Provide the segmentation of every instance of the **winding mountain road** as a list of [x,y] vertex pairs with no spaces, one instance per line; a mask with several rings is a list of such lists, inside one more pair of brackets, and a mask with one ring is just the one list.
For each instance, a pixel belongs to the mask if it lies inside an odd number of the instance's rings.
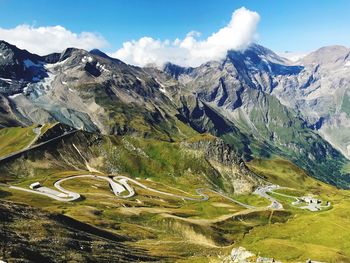
[[[43,195],[58,201],[67,202],[74,201],[80,199],[81,195],[78,193],[67,190],[61,186],[61,183],[75,179],[84,178],[88,178],[107,181],[115,196],[125,199],[129,198],[135,195],[135,189],[129,184],[131,183],[139,187],[151,192],[184,200],[201,202],[209,200],[209,196],[204,192],[211,192],[221,196],[222,197],[247,209],[255,209],[257,207],[243,203],[224,194],[223,192],[205,188],[200,188],[196,189],[197,197],[190,197],[190,193],[188,196],[166,192],[152,188],[134,179],[124,176],[115,176],[111,177],[98,175],[86,174],[63,178],[58,180],[54,184],[54,186],[57,190],[38,185],[35,189],[31,189],[15,186],[10,186],[8,188],[22,191]],[[283,188],[277,185],[269,185],[258,187],[254,192],[254,194],[258,195],[272,202],[267,208],[277,210],[283,209],[283,205],[268,193],[274,193],[283,196],[293,198],[298,201],[298,197],[291,196],[274,192],[274,190]],[[298,207],[304,209],[308,207]]]
[[[179,195],[166,192],[154,189],[147,186],[133,179],[123,176],[115,176],[113,179],[117,181],[118,181],[124,185],[127,185],[126,188],[128,187],[131,188],[127,182],[129,181],[139,186],[140,187],[152,192],[159,193],[157,194],[165,195],[181,199],[192,201],[205,201],[209,199],[209,197],[205,194],[203,192],[204,189],[196,189],[197,194],[202,197],[200,198],[195,198],[184,196]],[[133,193],[135,192],[132,189]]]
[[[197,197],[191,197],[189,192],[187,196],[163,191],[152,188],[134,179],[124,176],[106,176],[86,174],[63,178],[58,180],[54,184],[54,186],[57,190],[38,185],[32,189],[15,186],[2,185],[12,189],[45,196],[61,202],[69,202],[81,199],[81,194],[70,191],[61,186],[61,183],[75,179],[84,178],[88,178],[107,181],[114,195],[119,198],[126,199],[136,195],[134,188],[129,184],[131,183],[139,187],[151,192],[184,200],[201,202],[209,200],[209,196],[204,192],[211,192],[221,196],[222,197],[247,209],[256,209],[257,207],[243,203],[224,194],[223,192],[205,188],[200,188],[196,189]],[[318,211],[324,208],[330,207],[330,202],[327,202],[326,206],[319,204],[309,204],[306,206],[296,206],[302,198],[297,197],[275,192],[274,190],[285,188],[277,185],[273,185],[259,186],[253,193],[262,197],[270,201],[272,203],[265,208],[276,210],[282,210],[283,206],[279,201],[268,193],[273,193],[282,196],[295,199],[296,201],[292,203],[293,206],[302,209],[307,209],[311,211]]]
[[269,208],[276,209],[283,209],[283,205],[278,201],[267,193],[270,192],[274,192],[272,191],[281,188],[277,185],[266,185],[268,186],[258,187],[253,193],[262,197],[272,202],[271,203],[269,207]]
[[[61,182],[62,183],[69,180],[83,178],[90,178],[100,180],[104,180],[108,182],[115,196],[119,197],[124,199],[129,198],[135,195],[135,190],[129,183],[135,184],[137,186],[152,192],[162,195],[170,196],[184,200],[193,201],[200,201],[198,202],[207,201],[210,197],[204,193],[205,191],[212,192],[221,196],[235,203],[248,209],[252,209],[257,207],[249,205],[243,203],[239,201],[227,196],[220,192],[211,189],[199,188],[195,190],[199,197],[192,197],[166,192],[151,188],[136,180],[125,176],[115,176],[112,178],[105,176],[87,174],[85,175],[78,175],[64,178],[59,180],[54,183],[54,187],[60,192],[46,187],[41,186],[35,189],[29,189],[21,187],[14,186],[10,186],[8,188],[22,191],[43,195],[58,201],[67,202],[74,201],[80,199],[80,194],[75,192],[70,191],[61,186]],[[128,191],[128,194],[121,194]]]

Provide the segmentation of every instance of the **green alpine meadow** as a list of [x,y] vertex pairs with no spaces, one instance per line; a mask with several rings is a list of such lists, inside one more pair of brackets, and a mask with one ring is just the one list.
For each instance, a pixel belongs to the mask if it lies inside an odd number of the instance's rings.
[[269,262],[350,263],[350,73],[349,2],[338,0],[334,2],[304,1],[285,2],[267,1],[179,1],[171,3],[158,0],[104,1],[0,1],[0,183],[0,262],[169,262],[228,263]]

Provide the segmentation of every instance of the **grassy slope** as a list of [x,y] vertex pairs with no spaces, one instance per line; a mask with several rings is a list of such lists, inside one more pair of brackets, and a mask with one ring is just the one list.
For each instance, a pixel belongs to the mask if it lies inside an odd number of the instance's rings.
[[4,128],[0,130],[0,157],[22,149],[29,145],[30,142],[34,139],[36,135],[33,131],[34,126],[30,126],[24,128],[20,127],[10,128]]
[[257,96],[256,91],[252,91],[252,97],[257,99],[254,102],[254,106],[249,114],[249,122],[246,118],[242,111],[238,110],[239,116],[236,124],[243,133],[253,135],[254,139],[249,142],[254,157],[259,158],[269,158],[274,155],[282,156],[288,160],[292,161],[300,167],[308,171],[311,176],[319,180],[344,188],[349,188],[349,176],[342,168],[349,161],[342,155],[330,146],[331,145],[310,129],[306,127],[303,121],[292,111],[283,106],[277,99],[272,96]]
[[[80,202],[65,203],[57,202],[45,197],[17,191],[2,187],[1,198],[15,202],[24,203],[51,211],[58,212],[109,231],[131,237],[134,245],[151,250],[153,255],[164,256],[175,259],[195,258],[199,259],[206,258],[210,253],[215,259],[219,253],[228,254],[234,241],[240,238],[255,226],[267,224],[271,212],[257,211],[248,220],[248,224],[237,218],[241,213],[247,214],[243,208],[215,194],[208,192],[210,199],[206,202],[186,201],[166,196],[161,196],[135,186],[137,196],[126,200],[117,199],[111,192],[107,184],[103,181],[88,179],[65,181],[62,185],[68,189],[81,193],[84,198]],[[30,183],[38,181],[50,188],[57,179],[77,174],[85,174],[90,172],[82,170],[73,172],[71,164],[83,169],[84,165],[77,166],[77,162],[82,161],[73,147],[69,146],[73,143],[85,153],[89,158],[91,165],[103,171],[110,171],[111,167],[115,168],[114,173],[123,174],[140,180],[145,184],[156,189],[183,195],[196,195],[195,189],[201,187],[212,187],[211,182],[220,185],[220,180],[215,176],[216,172],[200,153],[183,150],[180,142],[168,142],[151,139],[147,139],[128,137],[104,137],[103,142],[95,142],[87,147],[80,143],[86,141],[87,137],[79,137],[79,133],[64,140],[65,146],[55,145],[53,151],[42,154],[34,153],[18,160],[10,168],[11,176],[2,177],[7,174],[5,169],[1,174],[2,179],[13,185],[27,187]],[[194,136],[190,141],[205,140],[212,140],[212,135]],[[264,201],[247,196],[241,198],[255,204]],[[275,220],[284,220],[288,219],[288,214],[277,215]],[[16,177],[16,170],[20,173]]]
[[[346,191],[341,191],[309,177],[306,173],[289,162],[281,159],[270,160],[255,160],[249,163],[250,168],[273,183],[298,189],[302,193],[310,193],[332,202],[332,208],[326,211],[314,213],[293,208],[289,204],[290,200],[284,198],[280,199],[287,211],[283,212],[275,212],[260,210],[249,212],[217,195],[208,193],[210,197],[209,202],[189,202],[165,196],[159,196],[146,190],[136,187],[137,196],[126,200],[121,200],[114,197],[105,182],[88,179],[67,181],[62,185],[68,189],[82,193],[84,197],[83,201],[68,203],[60,203],[44,197],[2,188],[0,198],[43,208],[47,210],[61,213],[115,233],[132,237],[134,245],[150,250],[153,255],[192,261],[205,262],[216,259],[219,254],[228,254],[233,247],[241,245],[248,249],[265,256],[272,256],[288,262],[303,261],[310,257],[314,259],[329,262],[350,262],[350,246],[348,237],[350,233],[347,227],[350,222],[347,212],[350,207],[350,194]],[[127,146],[120,137],[106,137],[103,143],[93,145],[86,152],[91,151],[97,156],[105,158],[102,163],[117,168],[118,172],[134,178],[138,178],[151,187],[177,193],[184,191],[193,195],[197,187],[210,186],[210,181],[220,183],[215,177],[209,177],[215,172],[201,156],[181,150],[181,144],[149,139],[134,138],[130,137],[125,138],[134,148]],[[37,162],[32,158],[20,162],[26,170],[31,169],[28,177],[13,177],[12,184],[26,186],[32,182],[39,181],[49,188],[59,178],[88,172],[70,170],[63,165],[58,165],[59,159],[45,159]],[[240,196],[239,199],[254,205],[265,206],[266,201],[255,196]],[[74,163],[75,155],[67,148],[63,148],[65,160]],[[212,138],[204,135],[192,137],[192,141]],[[147,157],[140,155],[141,149]]]
[[[9,154],[23,149],[30,145],[33,141],[37,135],[32,130],[37,126],[33,125],[28,127],[16,127],[6,128],[0,129],[0,157],[5,156]],[[50,128],[56,124],[45,124],[41,129],[41,135],[43,134]]]
[[6,262],[106,262],[110,262],[111,258],[116,262],[150,261],[154,258],[147,256],[146,252],[141,250],[136,250],[124,243],[125,238],[121,236],[112,234],[71,219],[61,215],[49,213],[45,211],[27,206],[14,204],[10,202],[1,202],[0,205],[1,222],[0,227],[0,259],[5,259]]
[[284,198],[279,199],[283,204],[293,212],[293,216],[285,224],[275,224],[267,226],[254,228],[239,244],[253,251],[268,255],[291,262],[302,261],[308,258],[326,262],[350,262],[350,241],[348,237],[350,233],[348,226],[350,223],[350,219],[347,214],[350,208],[349,191],[342,191],[306,176],[305,172],[295,166],[289,162],[279,159],[273,160],[255,160],[249,163],[249,167],[267,177],[271,182],[286,186],[295,188],[305,193],[314,194],[319,196],[324,200],[329,200],[332,204],[332,208],[322,212],[315,213],[297,209],[288,205],[290,201]]
[[306,174],[304,170],[301,169],[289,162],[283,159],[276,158],[267,160],[261,159],[256,159],[248,163],[249,168],[255,172],[263,176],[270,182],[281,186],[301,189],[317,188],[321,186],[321,185],[325,186],[325,184],[313,179]]

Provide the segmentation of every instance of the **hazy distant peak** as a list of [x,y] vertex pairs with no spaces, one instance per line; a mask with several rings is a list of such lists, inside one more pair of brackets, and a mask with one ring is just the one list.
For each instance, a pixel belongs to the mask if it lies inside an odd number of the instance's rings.
[[282,52],[278,52],[277,54],[282,57],[287,59],[292,62],[296,62],[300,60],[309,54],[309,52],[299,52],[289,51],[286,51]]
[[337,45],[333,45],[331,46],[327,46],[320,48],[315,51],[310,53],[301,60],[303,64],[332,64],[338,61],[342,60],[341,62],[349,55],[350,51],[350,49],[344,46]]

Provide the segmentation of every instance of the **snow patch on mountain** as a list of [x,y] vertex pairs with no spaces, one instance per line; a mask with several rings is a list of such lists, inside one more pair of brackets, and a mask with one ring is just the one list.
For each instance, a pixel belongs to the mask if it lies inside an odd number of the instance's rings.
[[19,93],[9,96],[10,99],[14,99],[19,96],[23,94],[22,93]]
[[293,62],[296,62],[300,60],[309,54],[309,52],[292,52],[287,51],[283,52],[277,52],[278,55],[289,60]]
[[[36,66],[43,66],[47,73],[47,77],[43,78],[40,78],[40,76],[33,76],[32,80],[33,82],[26,84],[21,92],[8,97],[12,99],[13,99],[17,97],[21,94],[28,96],[33,99],[35,99],[47,93],[52,87],[52,83],[54,80],[56,76],[56,74],[54,74],[50,71],[53,67],[58,66],[56,65],[60,63],[52,64],[45,64],[47,65],[33,63],[31,60],[27,59],[24,62],[25,66],[29,68],[29,67]],[[11,80],[6,80],[9,81],[13,81]]]
[[12,83],[12,80],[11,79],[1,78],[0,79],[1,80],[10,84]]
[[96,67],[101,71],[105,72],[109,72],[111,71],[107,69],[106,65],[102,64],[101,64],[98,62],[97,61]]
[[82,62],[84,63],[89,62],[90,64],[93,60],[93,58],[89,56],[85,56],[82,58]]

